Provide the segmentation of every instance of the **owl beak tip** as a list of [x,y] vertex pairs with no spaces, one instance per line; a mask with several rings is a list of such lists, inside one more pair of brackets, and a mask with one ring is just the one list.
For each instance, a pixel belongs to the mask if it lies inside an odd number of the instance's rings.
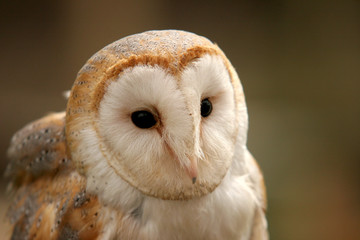
[[198,176],[197,164],[197,160],[196,162],[195,158],[190,158],[190,166],[187,167],[187,173],[190,178],[191,179],[193,184],[195,184]]
[[192,179],[192,183],[195,184],[197,179],[198,178],[194,177]]

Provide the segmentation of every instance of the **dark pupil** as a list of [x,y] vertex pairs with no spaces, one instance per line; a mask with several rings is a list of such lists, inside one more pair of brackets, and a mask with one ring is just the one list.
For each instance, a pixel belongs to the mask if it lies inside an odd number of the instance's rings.
[[202,100],[201,105],[201,115],[204,117],[206,117],[210,115],[212,111],[212,106],[211,102],[207,99],[203,99],[205,100]]
[[137,127],[145,129],[146,128],[150,128],[156,124],[156,121],[154,117],[150,112],[146,111],[135,111],[137,112],[133,112],[131,116],[132,121]]

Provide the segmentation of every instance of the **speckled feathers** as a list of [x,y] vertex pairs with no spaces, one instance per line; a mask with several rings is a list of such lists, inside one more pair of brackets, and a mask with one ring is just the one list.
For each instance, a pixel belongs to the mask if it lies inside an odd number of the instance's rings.
[[[64,239],[80,239],[92,239],[93,234],[99,234],[100,224],[96,213],[99,209],[98,198],[85,194],[86,180],[76,172],[71,160],[66,153],[65,130],[65,113],[49,115],[28,125],[14,135],[12,139],[8,154],[12,160],[9,164],[5,174],[13,179],[9,190],[15,191],[15,201],[9,206],[8,215],[11,223],[14,224],[13,239]],[[80,231],[84,226],[88,226],[85,232]]]

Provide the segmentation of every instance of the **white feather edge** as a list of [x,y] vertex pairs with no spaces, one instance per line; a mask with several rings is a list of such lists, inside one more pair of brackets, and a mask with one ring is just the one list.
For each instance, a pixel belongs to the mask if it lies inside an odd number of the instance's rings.
[[65,90],[67,91],[63,91],[62,94],[62,95],[66,100],[69,99],[71,91],[69,90]]

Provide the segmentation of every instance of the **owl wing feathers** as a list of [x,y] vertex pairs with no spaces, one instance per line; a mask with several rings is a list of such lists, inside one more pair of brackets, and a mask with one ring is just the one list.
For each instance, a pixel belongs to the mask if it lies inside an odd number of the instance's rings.
[[251,233],[250,240],[267,240],[269,239],[267,227],[267,224],[265,216],[265,212],[261,209],[257,209],[255,213]]
[[15,201],[9,206],[8,216],[13,227],[12,239],[95,239],[100,234],[101,226],[99,219],[99,212],[100,206],[96,196],[88,195],[85,191],[86,182],[85,178],[77,173],[71,160],[66,152],[65,129],[65,112],[49,115],[29,124],[15,134],[11,141],[8,153],[10,160],[4,176],[11,178],[10,189],[15,196]]
[[254,193],[256,194],[256,198],[258,202],[259,206],[255,211],[250,239],[253,240],[265,240],[269,239],[267,227],[267,223],[265,215],[267,207],[266,192],[263,175],[261,171],[260,167],[255,159],[248,150],[246,153],[246,159],[249,164],[249,170],[250,180],[254,189]]
[[56,114],[51,114],[27,125],[16,133],[12,138],[10,146],[8,150],[8,156],[10,160],[4,176],[12,178],[13,182],[13,187],[17,188],[22,185],[30,182],[42,176],[63,168],[68,168],[68,160],[66,152],[65,135],[64,131],[65,113],[58,113]]

